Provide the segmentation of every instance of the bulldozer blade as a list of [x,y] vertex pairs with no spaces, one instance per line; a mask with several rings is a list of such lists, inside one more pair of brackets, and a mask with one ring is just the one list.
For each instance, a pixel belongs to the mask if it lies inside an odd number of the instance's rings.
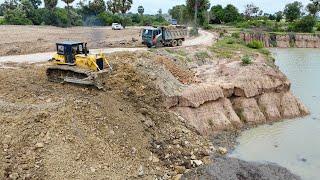
[[49,81],[54,82],[65,83],[63,82],[69,83],[87,86],[94,86],[98,88],[99,89],[104,89],[104,81],[106,80],[108,72],[107,70],[100,71],[96,72],[88,70],[82,69],[77,68],[72,66],[66,66],[56,65],[58,66],[53,66],[48,68],[46,73]]

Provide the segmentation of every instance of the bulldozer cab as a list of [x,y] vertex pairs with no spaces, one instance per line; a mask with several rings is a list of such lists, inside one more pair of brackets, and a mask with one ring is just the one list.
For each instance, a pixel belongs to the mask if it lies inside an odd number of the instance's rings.
[[87,55],[88,51],[86,45],[86,43],[80,42],[68,41],[64,41],[66,42],[58,43],[56,44],[57,52],[59,55],[63,55],[65,58],[65,62],[69,64],[74,64],[75,62],[75,55],[82,54],[83,54]]

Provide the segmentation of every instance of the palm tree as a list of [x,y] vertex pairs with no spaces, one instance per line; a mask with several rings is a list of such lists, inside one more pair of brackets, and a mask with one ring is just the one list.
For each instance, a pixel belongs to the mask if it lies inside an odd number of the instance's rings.
[[45,8],[46,8],[52,11],[57,5],[58,1],[59,0],[44,0]]
[[74,0],[61,0],[67,4],[68,16],[68,26],[71,26],[71,22],[70,9],[70,4],[74,2]]

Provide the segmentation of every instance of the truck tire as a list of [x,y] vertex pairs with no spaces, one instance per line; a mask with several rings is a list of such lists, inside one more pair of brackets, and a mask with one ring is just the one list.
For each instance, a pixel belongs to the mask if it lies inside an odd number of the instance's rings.
[[178,46],[182,46],[183,41],[180,39],[179,39],[177,44]]
[[178,43],[177,40],[173,40],[171,43],[172,48],[173,47],[176,47]]

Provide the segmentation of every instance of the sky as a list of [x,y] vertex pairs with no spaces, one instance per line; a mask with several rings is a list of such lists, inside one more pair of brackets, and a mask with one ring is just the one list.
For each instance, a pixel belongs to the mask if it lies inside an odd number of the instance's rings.
[[[283,10],[285,5],[289,3],[296,1],[294,0],[210,0],[211,5],[221,4],[221,5],[225,6],[228,4],[232,4],[236,6],[239,10],[241,12],[243,12],[246,4],[253,3],[265,12],[268,13],[274,13],[278,11]],[[130,11],[134,13],[137,12],[137,9],[139,5],[143,6],[145,10],[145,14],[156,14],[159,9],[161,8],[163,12],[164,13],[168,12],[168,10],[172,7],[176,5],[183,4],[187,1],[185,0],[133,0],[133,5]],[[309,0],[298,0],[301,2],[305,5],[309,3],[311,1]],[[63,7],[66,5],[60,0],[58,6]],[[73,4],[76,5],[76,3],[80,0],[76,0]],[[6,0],[0,0],[0,3],[2,3]]]

